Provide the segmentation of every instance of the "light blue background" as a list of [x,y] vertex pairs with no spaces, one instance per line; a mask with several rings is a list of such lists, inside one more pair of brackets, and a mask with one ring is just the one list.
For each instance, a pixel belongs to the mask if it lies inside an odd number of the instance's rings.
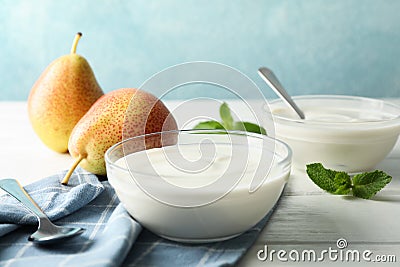
[[[334,1],[320,0],[208,1],[80,1],[60,0],[56,1],[0,0],[0,100],[25,100],[33,84],[45,67],[54,59],[69,52],[75,33],[79,31],[84,33],[77,50],[88,59],[103,90],[107,92],[122,87],[138,87],[153,74],[167,67],[183,62],[201,60],[221,62],[236,68],[249,76],[260,86],[267,97],[276,97],[261,80],[256,73],[258,67],[264,65],[273,69],[284,85],[293,95],[304,94],[347,94],[378,97],[400,97],[400,0],[338,0]],[[185,97],[194,95],[197,90],[188,90]],[[251,97],[250,93],[243,89],[242,95]],[[174,97],[185,96],[177,93]]]

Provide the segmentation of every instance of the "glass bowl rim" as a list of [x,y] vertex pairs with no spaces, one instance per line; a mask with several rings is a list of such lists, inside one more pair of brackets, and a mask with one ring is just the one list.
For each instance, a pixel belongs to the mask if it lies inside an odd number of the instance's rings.
[[[282,123],[301,125],[320,126],[330,126],[339,127],[344,126],[348,127],[351,125],[355,127],[366,126],[373,126],[371,127],[379,126],[379,127],[399,124],[400,126],[400,106],[385,100],[381,99],[367,97],[346,95],[333,95],[329,94],[325,95],[320,94],[316,95],[299,95],[291,97],[295,100],[311,100],[315,99],[330,100],[338,100],[362,102],[366,103],[369,102],[380,103],[384,106],[396,109],[399,111],[398,115],[391,113],[396,117],[388,119],[353,122],[349,122],[351,121],[343,122],[315,121],[303,120],[299,118],[290,118],[282,116],[277,115],[272,113],[272,116],[275,122],[278,121]],[[283,103],[283,99],[278,98],[269,102],[269,108],[271,109],[273,105],[279,103]]]
[[[256,138],[268,139],[276,144],[277,143],[284,147],[286,155],[279,160],[278,164],[286,163],[285,165],[291,166],[292,150],[289,145],[282,141],[276,138],[261,134],[251,132],[234,130],[212,129],[213,130],[205,129],[181,129],[179,130],[173,130],[157,132],[149,133],[136,136],[128,138],[117,143],[108,148],[104,156],[106,163],[118,169],[129,172],[129,169],[117,165],[110,159],[110,155],[113,150],[127,142],[137,139],[143,138],[146,136],[153,136],[165,133],[186,133],[190,134],[195,132],[200,133],[198,132],[211,133],[227,133],[231,134],[244,135]],[[274,155],[277,154],[273,150]]]

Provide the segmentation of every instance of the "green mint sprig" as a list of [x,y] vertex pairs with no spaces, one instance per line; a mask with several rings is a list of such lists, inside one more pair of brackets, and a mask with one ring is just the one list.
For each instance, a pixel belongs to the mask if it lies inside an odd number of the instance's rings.
[[358,174],[351,178],[348,173],[327,169],[320,163],[308,164],[306,170],[309,177],[314,183],[322,189],[330,193],[340,195],[346,195],[351,192],[353,196],[365,199],[369,199],[387,185],[391,181],[392,177],[382,171],[376,170],[375,171]]
[[234,121],[228,104],[224,102],[220,107],[219,111],[220,115],[222,121],[220,122],[213,120],[201,122],[196,125],[193,129],[213,129],[234,130],[238,130],[257,133],[266,135],[266,130],[262,127],[256,124],[248,122],[238,121]]

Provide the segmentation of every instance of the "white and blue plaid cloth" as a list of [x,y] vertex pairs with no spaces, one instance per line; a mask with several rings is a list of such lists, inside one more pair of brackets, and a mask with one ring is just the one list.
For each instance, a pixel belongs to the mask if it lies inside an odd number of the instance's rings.
[[256,239],[259,233],[266,224],[273,211],[268,214],[257,225],[238,237],[225,241],[213,243],[194,245],[178,243],[161,238],[144,229],[128,214],[119,201],[113,189],[107,181],[99,182],[97,176],[78,169],[71,178],[69,186],[63,186],[60,182],[65,172],[46,178],[25,187],[26,190],[51,219],[59,225],[66,225],[83,227],[87,230],[80,236],[49,246],[38,246],[26,240],[28,236],[36,230],[37,224],[35,217],[15,200],[7,195],[0,195],[0,266],[9,267],[23,266],[34,267],[38,266],[43,267],[49,266],[53,267],[70,266],[88,267],[97,266],[213,266],[231,266],[237,263]]

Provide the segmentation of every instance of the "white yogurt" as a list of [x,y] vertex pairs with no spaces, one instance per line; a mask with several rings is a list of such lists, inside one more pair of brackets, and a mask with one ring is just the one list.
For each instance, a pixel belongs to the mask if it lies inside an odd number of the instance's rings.
[[[358,122],[373,122],[385,120],[390,120],[396,117],[392,114],[379,112],[380,110],[369,109],[361,110],[360,108],[342,107],[327,107],[321,104],[320,105],[305,106],[301,108],[305,115],[306,121],[311,122],[328,122],[335,123]],[[281,117],[294,119],[298,119],[297,115],[293,111],[288,108],[279,108],[274,110],[273,109],[273,114]]]
[[[133,176],[135,172],[146,173],[154,179],[154,175],[173,185],[186,188],[197,188],[211,184],[224,175],[228,175],[234,179],[240,179],[238,186],[249,186],[253,178],[257,175],[265,174],[265,172],[257,172],[257,167],[268,168],[268,163],[262,160],[269,160],[271,155],[262,155],[263,149],[255,147],[234,147],[235,151],[227,144],[220,144],[204,146],[200,149],[200,145],[191,145],[171,146],[146,150],[131,154],[118,160],[115,164],[126,169],[130,166]],[[283,175],[283,171],[274,163],[268,176],[271,177],[277,177]],[[262,179],[264,177],[257,177]]]

